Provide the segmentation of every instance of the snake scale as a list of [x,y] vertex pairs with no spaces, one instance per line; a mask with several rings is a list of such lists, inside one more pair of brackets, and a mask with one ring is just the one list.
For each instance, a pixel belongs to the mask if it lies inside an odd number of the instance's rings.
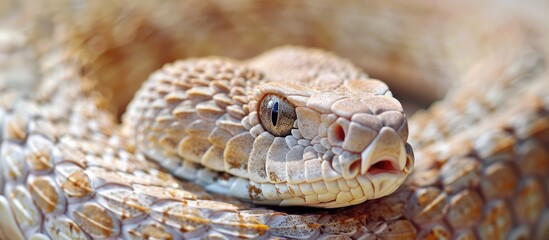
[[[542,15],[547,4],[533,1],[529,4],[460,2],[432,3],[394,0],[374,2],[346,1],[168,1],[139,3],[121,0],[112,2],[48,1],[3,2],[0,37],[0,239],[237,239],[241,238],[358,239],[546,239],[549,235],[549,102],[546,58],[549,47]],[[273,208],[234,199],[227,194],[275,205],[305,205],[335,209],[284,207]],[[419,104],[438,100],[425,110],[418,110],[407,121],[403,113],[414,107],[412,100]],[[117,114],[151,72],[118,124]],[[323,51],[297,47],[270,48],[290,44],[328,49],[354,62]],[[383,177],[370,181],[373,190],[365,190],[364,180],[356,180],[365,173]],[[337,155],[338,164],[308,164]],[[394,100],[386,85],[370,76],[384,80],[405,106]],[[268,85],[252,85],[264,81],[279,81]],[[218,148],[230,148],[219,158]],[[323,129],[317,138],[311,129]],[[212,171],[229,169],[229,175]],[[308,159],[312,150],[322,152]],[[363,159],[381,160],[380,165]],[[383,146],[369,151],[367,146]],[[228,56],[196,58],[208,55]]]

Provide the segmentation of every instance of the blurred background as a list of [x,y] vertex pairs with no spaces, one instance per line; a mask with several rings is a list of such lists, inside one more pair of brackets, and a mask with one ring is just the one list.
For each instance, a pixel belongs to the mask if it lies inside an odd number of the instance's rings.
[[284,45],[300,45],[326,49],[351,60],[373,77],[387,82],[393,91],[405,104],[409,114],[443,97],[452,86],[493,74],[492,70],[504,68],[514,64],[537,64],[516,60],[540,50],[529,43],[534,42],[544,44],[542,33],[546,4],[539,1],[452,1],[397,0],[382,1],[278,0],[243,0],[133,1],[129,0],[103,1],[62,0],[54,1],[5,1],[0,2],[1,23],[3,27],[26,28],[38,39],[57,34],[66,41],[67,45],[83,56],[85,63],[82,72],[93,81],[93,87],[100,90],[107,99],[113,111],[122,112],[136,90],[149,74],[163,65],[181,58],[219,55],[240,59],[246,59],[273,47]]

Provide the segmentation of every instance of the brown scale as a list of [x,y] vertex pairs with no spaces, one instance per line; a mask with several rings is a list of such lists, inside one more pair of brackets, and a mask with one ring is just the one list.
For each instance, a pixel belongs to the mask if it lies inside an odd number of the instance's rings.
[[470,230],[465,230],[467,231],[462,231],[458,232],[455,234],[454,235],[455,238],[453,239],[460,240],[476,240],[477,238],[475,234],[475,233]]
[[35,202],[40,208],[43,212],[48,213],[55,212],[53,211],[61,212],[63,211],[64,203],[64,197],[57,190],[58,188],[55,183],[48,178],[41,177],[33,179],[28,185],[29,190]]
[[128,230],[127,232],[128,236],[135,238],[142,239],[146,239],[150,238],[155,239],[164,239],[169,240],[174,239],[174,236],[163,225],[156,223],[151,223],[147,224],[141,224],[137,225],[133,228]]
[[14,207],[13,212],[15,218],[20,226],[21,229],[26,230],[30,230],[38,226],[42,220],[42,218],[39,211],[33,203],[33,199],[28,190],[21,186],[17,186],[11,190],[8,194],[8,200],[10,205]]
[[53,159],[51,155],[51,152],[53,148],[53,144],[48,140],[38,135],[31,135],[26,143],[25,154],[25,158],[29,167],[31,171],[51,171],[54,167]]
[[471,158],[453,158],[444,164],[440,170],[441,181],[444,187],[444,191],[450,193],[455,193],[463,189],[478,185],[480,181],[479,171],[479,163],[475,159]]
[[454,230],[467,229],[472,227],[481,219],[482,213],[482,207],[484,203],[480,195],[474,191],[464,190],[454,195],[449,201],[450,201],[449,205],[451,206],[448,210],[446,214],[446,220]]
[[514,193],[514,190],[518,184],[519,179],[516,171],[512,164],[502,162],[498,162],[491,165],[484,169],[483,177],[483,181],[480,182],[480,189],[484,197],[488,199],[504,198],[509,197]]
[[29,121],[28,117],[23,113],[17,113],[8,117],[4,120],[3,133],[6,139],[14,141],[19,143],[24,142],[28,134],[27,129]]
[[451,230],[443,223],[445,222],[441,222],[439,223],[435,223],[431,225],[426,226],[418,233],[417,238],[422,239],[449,239],[452,235]]
[[448,207],[448,199],[447,194],[443,192],[437,188],[432,187],[428,188],[423,188],[416,190],[408,200],[409,203],[405,205],[407,207],[406,211],[410,219],[413,219],[417,224],[421,224],[427,222],[440,220],[441,217],[440,213],[446,212]]
[[74,239],[80,239],[84,240],[89,238],[88,236],[80,226],[73,221],[65,217],[61,217],[48,218],[45,222],[44,227],[46,233],[55,238],[59,238],[63,236],[69,236]]
[[415,226],[408,220],[398,220],[396,221],[387,223],[387,225],[381,233],[375,234],[378,236],[382,238],[389,239],[415,239],[417,234],[417,230]]
[[540,182],[534,178],[524,178],[521,182],[516,190],[515,195],[512,202],[513,202],[515,212],[518,222],[531,225],[536,222],[537,219],[539,219],[540,215],[546,206],[546,202],[543,189]]
[[124,188],[120,188],[110,189],[107,187],[98,189],[96,194],[96,198],[99,203],[110,211],[116,214],[122,221],[126,221],[134,219],[140,217],[144,216],[150,212],[147,206],[151,204],[153,198],[139,198],[137,193],[133,192],[131,188],[128,189]]
[[59,181],[62,182],[61,188],[64,192],[66,194],[70,197],[80,198],[88,195],[94,191],[91,185],[89,177],[81,170],[78,170],[65,177],[66,181]]
[[483,218],[476,227],[476,231],[480,238],[485,239],[496,239],[504,237],[508,234],[512,227],[512,214],[508,205],[505,201],[499,200],[487,202],[484,207],[484,216]]
[[19,145],[11,143],[6,141],[2,143],[2,148],[0,152],[3,156],[1,159],[2,161],[3,171],[6,179],[10,179],[13,181],[20,181],[26,176],[28,169],[26,165],[24,160],[23,149]]
[[78,208],[72,213],[74,217],[76,223],[85,231],[93,237],[99,238],[103,238],[115,236],[119,234],[119,227],[120,223],[118,221],[109,211],[97,204],[93,203],[88,203],[83,205]]

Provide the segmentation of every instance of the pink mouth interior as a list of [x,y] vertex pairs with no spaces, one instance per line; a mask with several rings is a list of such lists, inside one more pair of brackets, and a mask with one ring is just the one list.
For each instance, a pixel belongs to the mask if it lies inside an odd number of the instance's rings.
[[399,171],[394,162],[395,161],[387,160],[381,160],[371,166],[370,167],[367,172],[369,174],[373,175],[381,173],[396,173]]

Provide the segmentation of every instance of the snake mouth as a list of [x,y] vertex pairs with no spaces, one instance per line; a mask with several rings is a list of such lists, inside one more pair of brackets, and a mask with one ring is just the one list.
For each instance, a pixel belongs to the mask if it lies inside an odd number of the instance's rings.
[[363,172],[362,174],[374,175],[383,173],[387,173],[396,174],[400,173],[400,168],[399,168],[397,160],[393,157],[383,157],[385,158],[381,158],[369,167],[365,173]]
[[383,126],[378,135],[370,145],[360,154],[346,153],[339,156],[338,160],[342,167],[342,176],[346,179],[354,178],[359,175],[366,176],[375,176],[383,174],[397,175],[406,174],[409,162],[407,152],[404,143],[394,129]]
[[367,168],[366,167],[366,171],[361,171],[362,165],[362,159],[357,159],[350,167],[350,172],[360,172],[361,175],[375,175],[384,173],[393,174],[399,174],[401,171],[398,161],[394,156],[386,156],[380,158]]
[[407,159],[406,150],[404,144],[396,132],[392,128],[383,127],[379,134],[373,142],[366,150],[362,152],[360,161],[357,161],[353,164],[360,164],[360,175],[366,175],[391,174],[400,174],[406,166],[406,157]]

